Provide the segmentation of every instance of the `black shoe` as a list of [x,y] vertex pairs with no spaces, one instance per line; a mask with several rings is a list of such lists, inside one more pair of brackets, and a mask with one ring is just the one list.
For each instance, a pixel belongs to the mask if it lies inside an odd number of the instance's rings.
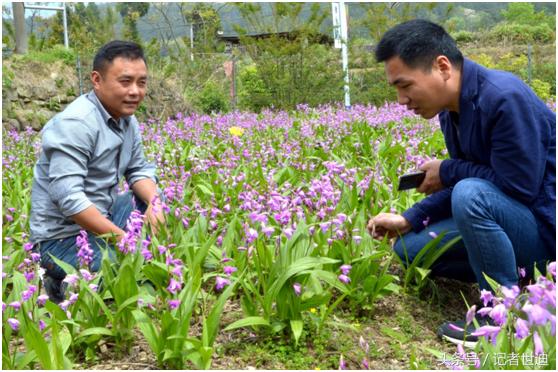
[[50,301],[57,304],[61,303],[65,298],[65,290],[68,285],[61,280],[55,279],[45,274],[43,278],[43,283],[45,291],[48,296]]
[[[440,339],[445,340],[457,345],[460,344],[468,348],[474,348],[478,340],[478,337],[471,334],[477,330],[477,327],[472,323],[467,326],[465,320],[457,320],[459,321],[444,322],[438,329],[437,334]],[[492,325],[494,324],[492,319],[488,317],[482,317],[479,314],[475,317],[480,327],[487,325]],[[450,324],[456,327],[454,329]]]

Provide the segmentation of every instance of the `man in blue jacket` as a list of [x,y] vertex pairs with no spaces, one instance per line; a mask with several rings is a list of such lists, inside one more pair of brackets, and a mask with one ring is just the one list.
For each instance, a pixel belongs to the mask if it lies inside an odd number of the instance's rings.
[[[526,269],[527,276],[532,275],[535,262],[544,271],[544,261],[555,259],[555,133],[556,115],[533,92],[525,83],[510,73],[487,69],[463,57],[453,40],[442,27],[424,20],[412,20],[396,26],[385,34],[376,49],[376,60],[384,62],[388,81],[397,89],[399,102],[428,120],[438,114],[450,159],[427,161],[420,169],[426,172],[425,179],[416,190],[429,195],[402,214],[382,213],[370,219],[368,226],[375,238],[400,237],[393,248],[404,262],[410,262],[431,239],[430,233],[446,233],[440,246],[457,236],[463,238],[443,255],[432,268],[433,274],[478,282],[481,289],[490,290],[483,273],[508,288],[519,284],[518,267]],[[439,335],[453,342],[475,341],[476,337],[455,331],[446,323],[439,330]],[[453,322],[463,328],[463,322]]]

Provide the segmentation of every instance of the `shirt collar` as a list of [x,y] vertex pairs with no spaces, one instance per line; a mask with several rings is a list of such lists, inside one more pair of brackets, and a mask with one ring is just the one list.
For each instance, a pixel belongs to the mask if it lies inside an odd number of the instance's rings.
[[478,89],[478,81],[477,77],[478,73],[479,65],[470,60],[465,58],[463,64],[461,78],[461,92],[460,96],[461,100],[466,100],[471,98],[477,95]]
[[118,130],[123,130],[123,124],[128,125],[130,120],[130,116],[123,117],[119,120],[114,119],[108,112],[98,98],[93,89],[87,94],[87,98],[92,102],[93,102],[96,107],[99,111],[102,117],[105,124],[112,126]]

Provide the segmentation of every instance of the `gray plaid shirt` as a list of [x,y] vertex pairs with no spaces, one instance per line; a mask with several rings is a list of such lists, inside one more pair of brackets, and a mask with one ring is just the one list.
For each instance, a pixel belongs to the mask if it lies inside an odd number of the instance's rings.
[[117,196],[117,187],[123,176],[130,185],[141,179],[150,178],[156,182],[155,165],[146,162],[137,120],[133,115],[115,121],[102,105],[93,91],[87,94],[80,96],[63,111],[51,119],[42,130],[42,152],[34,170],[34,179],[32,190],[30,223],[31,233],[31,242],[36,243],[48,240],[65,238],[78,234],[81,228],[70,217],[94,205],[104,216],[108,216],[111,207]]

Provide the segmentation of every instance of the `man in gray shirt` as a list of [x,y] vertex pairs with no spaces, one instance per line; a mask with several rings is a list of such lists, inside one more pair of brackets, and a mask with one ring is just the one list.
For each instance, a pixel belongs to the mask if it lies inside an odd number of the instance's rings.
[[[62,282],[66,274],[52,259],[51,255],[74,266],[78,266],[78,248],[76,241],[81,229],[87,231],[88,239],[92,253],[87,261],[92,271],[99,271],[102,257],[101,247],[106,247],[106,241],[97,236],[109,234],[112,245],[122,239],[127,219],[136,207],[145,215],[144,219],[155,233],[158,224],[164,220],[157,192],[155,166],[146,162],[137,120],[133,115],[146,94],[147,80],[147,67],[142,48],[134,42],[112,41],[100,48],[94,60],[91,79],[94,90],[78,98],[46,124],[42,132],[42,152],[34,170],[30,224],[32,241],[41,253],[41,264],[45,269],[44,286],[51,300],[60,303],[64,298]],[[133,192],[118,195],[117,188],[124,177]],[[114,257],[113,247],[109,246],[109,256]]]

